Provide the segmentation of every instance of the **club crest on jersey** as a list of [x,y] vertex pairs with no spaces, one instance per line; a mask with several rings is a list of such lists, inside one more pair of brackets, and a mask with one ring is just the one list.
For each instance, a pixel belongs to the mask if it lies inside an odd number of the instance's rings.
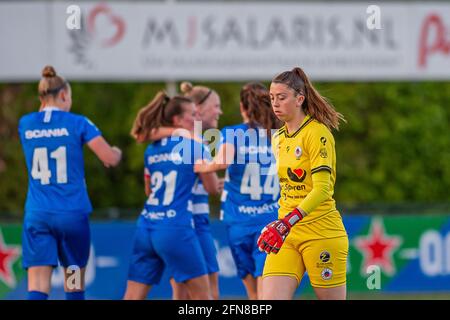
[[297,160],[299,160],[302,154],[302,150],[300,146],[297,146],[295,149],[295,156]]
[[301,182],[305,179],[306,175],[306,171],[300,168],[299,168],[292,170],[289,167],[287,170],[288,177],[291,178],[289,179],[295,182]]
[[328,268],[324,268],[321,273],[321,275],[322,279],[327,280],[331,279],[332,278],[332,274],[333,274],[332,270]]

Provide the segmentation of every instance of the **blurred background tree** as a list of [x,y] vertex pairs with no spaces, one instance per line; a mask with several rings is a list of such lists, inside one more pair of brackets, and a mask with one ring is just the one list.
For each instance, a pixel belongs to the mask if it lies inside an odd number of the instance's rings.
[[[316,83],[318,90],[333,103],[336,109],[344,115],[348,122],[342,125],[340,131],[335,132],[338,170],[335,195],[338,205],[344,213],[365,211],[374,212],[388,208],[390,212],[406,211],[413,213],[450,211],[450,82],[332,83]],[[82,83],[72,82],[73,112],[85,115],[95,123],[109,142],[122,148],[124,156],[123,162],[117,169],[106,169],[90,151],[85,152],[86,176],[89,193],[96,212],[93,217],[118,217],[136,217],[145,199],[143,188],[143,153],[146,146],[137,144],[128,134],[138,109],[143,106],[161,89],[166,86],[162,83]],[[37,83],[22,84],[0,84],[0,218],[18,220],[22,218],[27,186],[27,174],[17,131],[18,121],[22,115],[38,110]],[[204,83],[220,93],[224,113],[220,120],[220,127],[241,122],[239,111],[239,92],[243,83]],[[211,202],[213,207],[212,215],[217,217],[219,200],[216,196]]]

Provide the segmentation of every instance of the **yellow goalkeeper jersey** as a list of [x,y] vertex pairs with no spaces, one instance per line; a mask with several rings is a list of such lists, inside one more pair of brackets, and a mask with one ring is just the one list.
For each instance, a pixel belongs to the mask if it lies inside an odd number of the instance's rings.
[[317,172],[324,170],[331,172],[331,191],[329,197],[310,212],[298,223],[301,224],[311,222],[329,213],[333,212],[337,213],[335,201],[332,196],[334,192],[334,186],[336,175],[336,166],[335,143],[334,138],[329,129],[323,124],[307,115],[298,130],[289,134],[285,125],[273,135],[272,142],[273,151],[276,158],[277,167],[280,184],[279,214],[279,218],[283,217],[297,207],[302,208],[301,203],[312,189],[312,175]]

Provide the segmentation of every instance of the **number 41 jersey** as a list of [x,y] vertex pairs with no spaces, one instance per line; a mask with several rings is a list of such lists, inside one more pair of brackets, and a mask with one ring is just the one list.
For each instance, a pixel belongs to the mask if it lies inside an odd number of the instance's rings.
[[20,118],[18,131],[25,157],[28,174],[28,190],[25,208],[25,212],[74,213],[91,213],[92,207],[88,195],[85,180],[83,152],[83,145],[101,134],[97,127],[85,117],[51,107],[46,107],[43,111],[31,113]]

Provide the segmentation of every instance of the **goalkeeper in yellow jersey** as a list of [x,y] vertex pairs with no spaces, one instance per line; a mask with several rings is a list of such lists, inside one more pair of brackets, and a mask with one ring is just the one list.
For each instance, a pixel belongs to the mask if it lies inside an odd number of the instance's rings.
[[276,159],[280,185],[280,194],[278,219],[265,227],[258,240],[259,249],[268,253],[263,272],[263,299],[291,299],[300,283],[306,270],[318,299],[346,299],[346,264],[348,252],[348,236],[333,198],[336,170],[335,142],[331,130],[338,129],[340,121],[345,119],[315,89],[302,69],[296,68],[280,74],[273,79],[270,88],[270,96],[274,113],[285,125],[273,135],[272,145]]

